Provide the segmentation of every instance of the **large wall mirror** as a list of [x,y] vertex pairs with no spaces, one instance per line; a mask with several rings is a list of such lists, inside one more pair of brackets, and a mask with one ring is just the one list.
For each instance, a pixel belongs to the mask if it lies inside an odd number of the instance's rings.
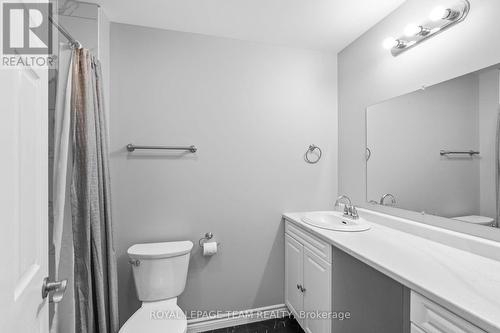
[[442,217],[482,228],[498,227],[498,199],[500,120],[500,65],[485,69],[367,107],[367,201],[374,206],[392,207]]

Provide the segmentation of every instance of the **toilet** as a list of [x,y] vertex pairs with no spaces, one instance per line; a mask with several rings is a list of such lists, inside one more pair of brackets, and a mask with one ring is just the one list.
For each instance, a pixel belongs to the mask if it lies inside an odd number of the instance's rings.
[[155,333],[159,332],[180,333],[185,333],[187,329],[187,320],[185,314],[177,304],[177,297],[184,291],[185,287],[191,250],[194,244],[190,241],[179,241],[177,242],[149,243],[132,245],[127,251],[132,268],[138,298],[142,303],[141,307],[129,318],[119,331],[119,333]]
[[493,218],[481,216],[471,215],[467,216],[455,217],[452,219],[461,221],[478,225],[491,226],[493,226],[493,224],[495,220]]

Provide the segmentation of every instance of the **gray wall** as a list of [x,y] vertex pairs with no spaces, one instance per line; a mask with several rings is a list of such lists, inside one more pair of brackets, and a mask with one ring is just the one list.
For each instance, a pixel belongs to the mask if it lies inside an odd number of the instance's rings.
[[496,17],[500,11],[500,0],[471,0],[471,12],[465,21],[403,54],[395,58],[391,56],[389,51],[382,48],[381,44],[385,37],[393,35],[398,36],[409,22],[417,22],[426,17],[436,5],[436,0],[408,0],[398,9],[341,52],[338,59],[339,67],[339,192],[351,195],[356,203],[361,204],[365,202],[366,188],[365,161],[365,108],[375,103],[419,89],[423,85],[429,86],[500,62],[500,44],[490,42],[500,37],[500,20]]
[[[392,193],[397,199],[396,207],[446,217],[454,217],[468,215],[478,215],[480,211],[480,165],[481,157],[466,157],[462,156],[444,157],[439,154],[440,150],[479,150],[479,73],[473,73],[421,90],[385,101],[367,108],[367,144],[372,153],[368,162],[367,179],[367,187],[368,199],[378,201],[384,193]],[[485,115],[491,113],[496,116],[496,106],[484,111]],[[489,132],[489,141],[494,144],[496,134]],[[495,179],[490,177],[489,188],[494,189]]]
[[[219,254],[209,259],[201,256],[198,246],[193,249],[186,289],[178,301],[184,310],[240,310],[283,303],[284,259],[283,228],[280,217],[282,212],[331,208],[337,192],[337,142],[336,57],[332,54],[301,50],[179,32],[166,31],[119,24],[111,24],[111,166],[114,218],[119,270],[120,315],[123,323],[138,306],[126,251],[133,243],[190,239],[196,244],[205,232],[212,231],[222,244]],[[196,144],[200,151],[194,155],[137,152],[129,155],[123,148],[129,142],[147,144]],[[323,148],[323,159],[316,165],[305,164],[303,154],[312,142]]]

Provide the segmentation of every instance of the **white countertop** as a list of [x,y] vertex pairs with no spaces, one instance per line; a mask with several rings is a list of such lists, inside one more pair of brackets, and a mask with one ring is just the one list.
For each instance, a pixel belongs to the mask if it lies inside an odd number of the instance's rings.
[[370,223],[372,229],[361,232],[343,232],[327,230],[315,227],[302,222],[301,217],[306,213],[288,213],[283,215],[285,219],[307,230],[318,237],[349,254],[402,284],[439,304],[463,318],[491,333],[500,333],[500,262],[469,252],[420,237],[376,223]]

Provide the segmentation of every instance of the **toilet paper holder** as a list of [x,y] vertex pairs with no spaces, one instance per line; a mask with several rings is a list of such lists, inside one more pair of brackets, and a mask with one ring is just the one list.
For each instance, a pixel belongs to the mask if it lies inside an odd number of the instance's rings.
[[[206,242],[210,241],[214,237],[213,233],[209,232],[208,232],[206,233],[205,233],[204,237],[201,238],[198,243],[200,247],[203,247],[203,244]],[[221,243],[217,242],[217,246],[220,247],[221,245]]]

